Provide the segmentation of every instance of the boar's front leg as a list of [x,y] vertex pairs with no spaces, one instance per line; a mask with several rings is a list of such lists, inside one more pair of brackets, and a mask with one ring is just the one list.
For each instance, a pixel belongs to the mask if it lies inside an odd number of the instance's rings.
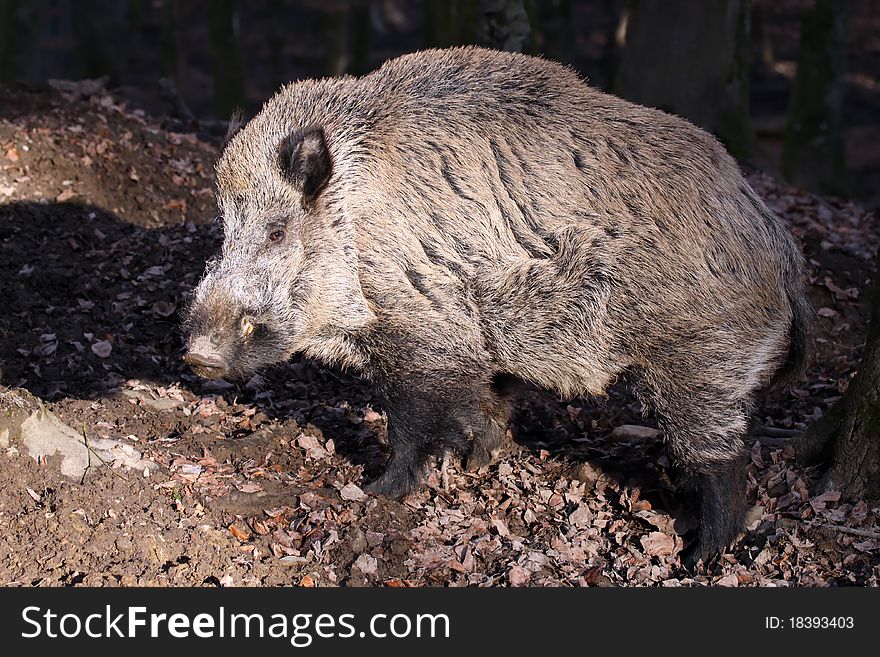
[[409,390],[399,386],[384,391],[385,405],[388,418],[388,438],[392,453],[391,458],[383,474],[364,488],[367,492],[395,499],[403,496],[415,489],[421,481],[426,460],[433,450],[431,435],[434,423],[430,418],[433,411],[429,400],[423,391]]
[[434,316],[407,317],[408,327],[402,327],[390,321],[369,339],[369,374],[382,398],[388,418],[388,437],[392,455],[384,474],[366,487],[369,492],[398,498],[417,488],[422,481],[428,456],[442,456],[449,452],[462,456],[467,452],[469,438],[483,461],[505,445],[506,427],[511,401],[504,390],[496,389],[489,358],[483,351],[481,331],[464,312],[455,321],[440,321]]
[[454,384],[458,376],[439,376],[436,371],[417,373],[380,386],[388,418],[388,435],[392,456],[383,474],[365,488],[368,492],[392,498],[399,498],[417,488],[423,477],[426,461],[429,456],[442,454],[447,451],[461,452],[464,448],[463,415],[468,416],[474,405],[470,392]]

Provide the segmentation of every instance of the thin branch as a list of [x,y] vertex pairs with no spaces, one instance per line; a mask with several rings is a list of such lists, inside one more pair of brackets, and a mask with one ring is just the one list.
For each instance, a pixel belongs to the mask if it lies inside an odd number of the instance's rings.
[[85,477],[92,465],[91,460],[92,453],[104,465],[110,466],[110,472],[124,481],[127,479],[118,472],[112,468],[112,462],[106,460],[96,451],[89,445],[86,428],[86,424],[84,420],[83,427],[83,445],[87,448],[88,459],[87,466],[84,471],[81,483],[82,485],[84,483]]
[[87,465],[83,472],[81,480],[81,485],[83,485],[87,474],[91,468],[92,464],[91,459],[92,450],[88,443],[87,428],[86,422],[84,419],[82,429],[83,443],[87,450]]
[[880,532],[876,531],[848,527],[839,525],[823,523],[820,526],[827,528],[833,529],[842,533],[864,538],[870,538],[880,540]]
[[790,429],[770,427],[762,425],[755,428],[753,435],[760,437],[790,439],[798,436],[801,432],[795,429]]

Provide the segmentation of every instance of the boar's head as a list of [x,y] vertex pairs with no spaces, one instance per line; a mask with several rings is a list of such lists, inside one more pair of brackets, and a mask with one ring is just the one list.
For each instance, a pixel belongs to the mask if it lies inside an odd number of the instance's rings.
[[224,241],[220,255],[208,264],[204,277],[197,287],[185,321],[188,351],[184,359],[199,375],[210,378],[246,376],[263,366],[287,360],[293,354],[302,351],[331,359],[345,335],[366,325],[374,318],[360,287],[353,231],[344,216],[344,197],[325,130],[318,125],[290,131],[280,121],[258,116],[229,141],[217,166],[217,200],[224,227]]

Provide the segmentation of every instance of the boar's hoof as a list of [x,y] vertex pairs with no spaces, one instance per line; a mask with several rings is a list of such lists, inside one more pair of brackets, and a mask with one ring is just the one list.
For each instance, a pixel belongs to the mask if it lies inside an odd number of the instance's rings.
[[476,435],[471,446],[471,450],[466,459],[465,467],[468,472],[474,472],[485,466],[490,465],[506,455],[515,451],[515,444],[506,430],[493,422],[489,422],[486,430]]
[[712,549],[705,545],[699,540],[695,540],[691,545],[681,552],[680,557],[683,566],[689,571],[694,573],[701,569],[699,568],[700,562],[705,567],[712,556],[718,553],[718,549]]
[[710,559],[719,555],[732,544],[744,527],[746,511],[746,461],[748,457],[745,449],[740,449],[725,463],[716,463],[711,470],[698,476],[696,482],[701,493],[699,539],[690,546],[682,556],[682,562],[692,570],[702,560],[706,566]]
[[498,444],[491,446],[483,441],[475,441],[466,460],[465,467],[467,471],[473,473],[486,466],[489,466],[501,459],[506,454],[511,450],[505,449],[504,445]]
[[474,443],[473,447],[466,460],[465,467],[468,472],[475,472],[481,468],[492,464],[496,459],[497,454],[488,449],[481,443]]
[[414,475],[410,473],[404,473],[387,471],[377,479],[363,487],[364,491],[370,494],[397,500],[403,497],[414,490],[418,485],[418,478]]

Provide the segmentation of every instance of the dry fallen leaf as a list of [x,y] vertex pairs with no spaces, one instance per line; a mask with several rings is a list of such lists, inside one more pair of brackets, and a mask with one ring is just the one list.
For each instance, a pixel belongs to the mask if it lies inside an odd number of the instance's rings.
[[569,522],[576,527],[581,528],[589,526],[592,522],[595,515],[591,509],[585,504],[579,504],[577,508],[569,516]]
[[366,494],[356,485],[352,483],[347,483],[340,491],[341,498],[348,501],[362,501],[367,498]]
[[157,315],[161,317],[169,317],[175,313],[177,307],[175,303],[164,301],[158,301],[152,305],[152,311]]
[[71,187],[66,187],[55,197],[55,201],[59,203],[65,202],[73,198],[77,195],[75,191]]
[[716,581],[714,585],[725,587],[738,587],[740,582],[738,577],[736,573],[731,573],[724,576]]
[[305,434],[303,433],[298,436],[296,440],[297,445],[302,449],[306,450],[315,449],[322,449],[322,445],[314,435]]
[[675,550],[675,541],[673,537],[661,532],[650,532],[648,535],[641,537],[640,542],[646,553],[651,556],[669,556],[673,554]]
[[382,420],[383,416],[379,413],[372,409],[368,408],[364,412],[363,419],[367,422],[376,422]]
[[232,535],[236,538],[241,541],[249,541],[251,537],[250,533],[247,532],[241,529],[234,524],[228,525],[228,529]]
[[638,425],[623,425],[615,428],[611,433],[609,437],[613,440],[630,441],[635,441],[650,440],[658,437],[660,433],[657,429],[650,427]]
[[91,351],[101,358],[105,358],[109,357],[112,351],[112,347],[111,343],[105,340],[95,342],[91,346]]
[[365,575],[375,575],[378,570],[378,562],[376,558],[368,554],[364,553],[357,558],[351,568],[358,570]]
[[518,587],[527,585],[531,578],[531,573],[527,570],[518,565],[513,565],[507,573],[508,580],[511,586]]

